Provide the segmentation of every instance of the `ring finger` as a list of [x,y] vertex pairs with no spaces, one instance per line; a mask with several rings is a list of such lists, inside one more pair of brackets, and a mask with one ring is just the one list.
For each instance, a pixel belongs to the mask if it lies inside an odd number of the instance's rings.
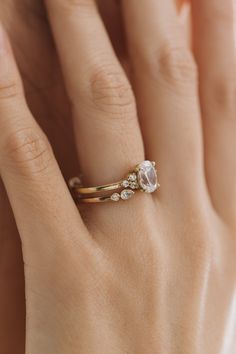
[[[193,193],[195,198],[196,192],[204,184],[201,123],[198,97],[196,68],[191,54],[188,49],[178,21],[177,8],[172,0],[140,0],[138,6],[135,0],[123,1],[124,15],[131,59],[133,63],[134,73],[133,77],[143,135],[147,151],[149,156],[160,163],[160,181],[161,185],[160,196],[165,194],[172,204],[174,195],[180,194],[189,196]],[[129,24],[132,19],[132,25]]]

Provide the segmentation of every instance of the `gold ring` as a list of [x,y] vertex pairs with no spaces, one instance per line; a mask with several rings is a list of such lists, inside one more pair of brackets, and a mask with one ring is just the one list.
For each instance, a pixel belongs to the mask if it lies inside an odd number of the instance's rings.
[[92,187],[84,187],[83,188],[80,177],[75,177],[69,180],[69,186],[76,202],[81,203],[101,203],[109,201],[113,201],[116,202],[120,200],[127,200],[131,198],[137,191],[141,191],[147,193],[152,193],[156,191],[160,186],[158,182],[156,166],[155,162],[146,160],[139,164],[122,180],[114,183]]

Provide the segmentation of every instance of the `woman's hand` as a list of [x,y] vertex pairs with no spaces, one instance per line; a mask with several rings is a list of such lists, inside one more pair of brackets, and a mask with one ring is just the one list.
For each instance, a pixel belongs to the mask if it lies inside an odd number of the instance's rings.
[[[114,53],[93,2],[88,1],[46,0],[69,96],[72,104],[80,165],[88,184],[99,184],[117,180],[146,157],[157,161],[161,188],[155,195],[138,194],[130,201],[86,207],[79,214],[63,179],[48,142],[26,106],[19,75],[5,34],[1,39],[0,62],[0,170],[11,204],[21,237],[25,267],[27,320],[26,353],[203,353],[232,353],[235,346],[233,335],[235,331],[235,287],[236,283],[235,256],[235,192],[233,180],[236,170],[234,129],[234,42],[233,3],[229,0],[222,5],[222,1],[193,3],[196,65],[182,35],[173,1],[140,1],[138,8],[135,1],[122,2],[132,69],[132,81],[135,99],[127,79]],[[217,20],[211,17],[214,13],[218,14]]]

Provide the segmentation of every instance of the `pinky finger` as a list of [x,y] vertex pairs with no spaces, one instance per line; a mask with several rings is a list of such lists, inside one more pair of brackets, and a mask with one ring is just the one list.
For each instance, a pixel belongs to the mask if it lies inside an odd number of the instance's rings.
[[7,36],[0,26],[0,154],[0,173],[7,191],[21,237],[23,245],[24,260],[30,264],[45,261],[45,257],[50,258],[57,248],[70,244],[72,239],[84,240],[85,227],[74,204],[55,159],[51,148],[45,136],[30,113],[25,101],[20,77]]

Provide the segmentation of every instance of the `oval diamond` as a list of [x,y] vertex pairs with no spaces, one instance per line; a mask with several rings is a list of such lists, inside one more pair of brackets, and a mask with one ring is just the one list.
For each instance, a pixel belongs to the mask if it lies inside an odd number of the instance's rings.
[[153,192],[158,188],[157,173],[153,163],[147,160],[138,165],[138,181],[140,186],[142,190],[148,193],[152,193]]

